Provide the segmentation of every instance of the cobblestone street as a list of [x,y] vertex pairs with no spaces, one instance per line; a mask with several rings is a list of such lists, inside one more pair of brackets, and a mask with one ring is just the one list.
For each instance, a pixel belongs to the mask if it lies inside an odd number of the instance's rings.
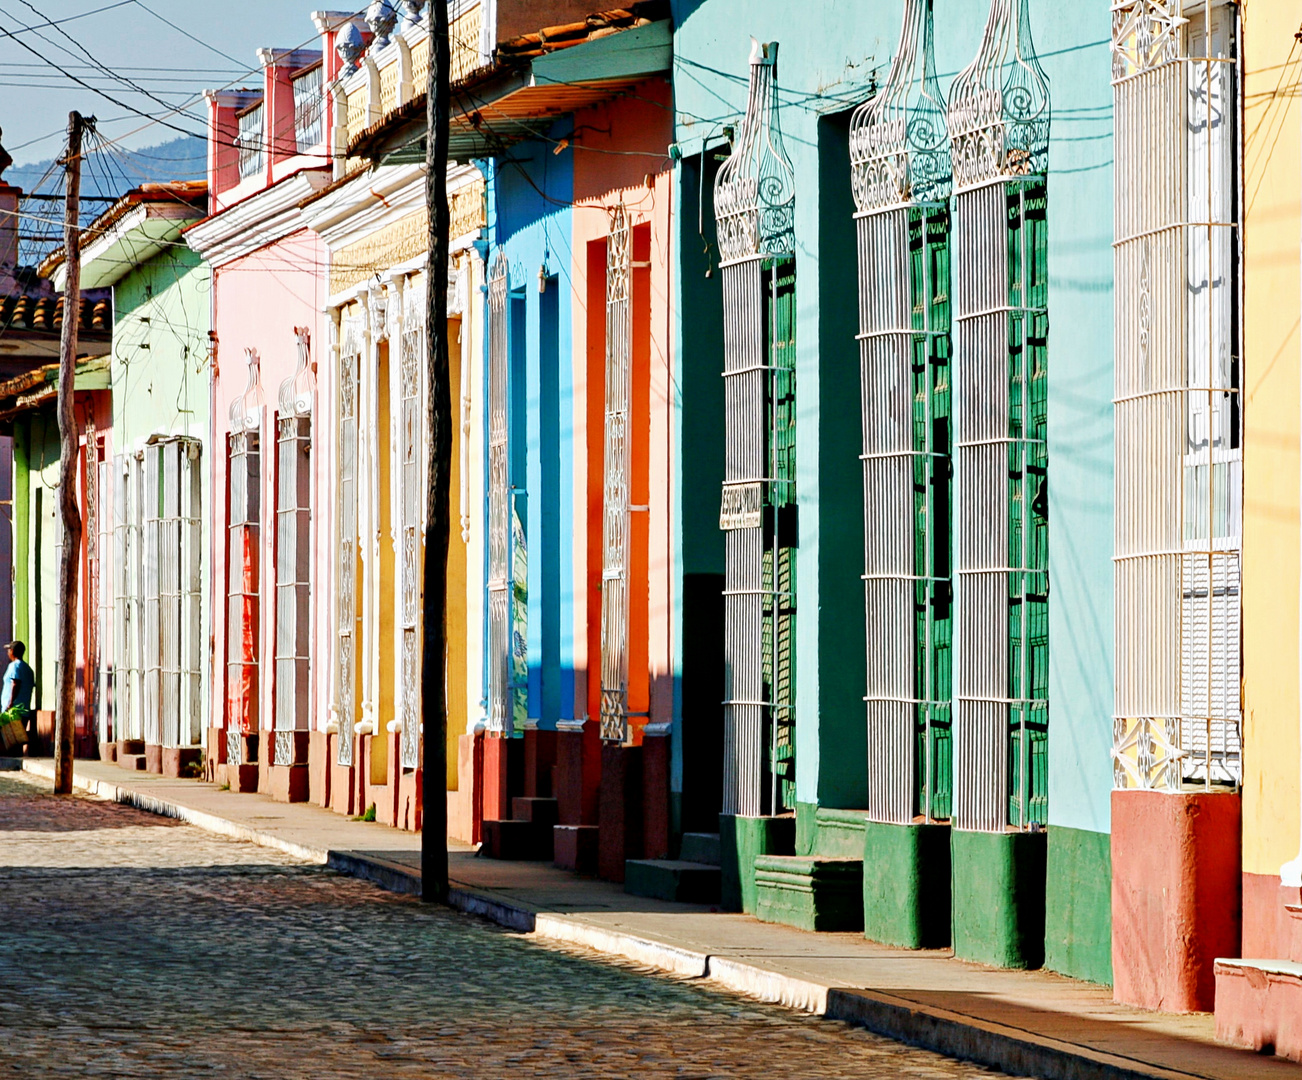
[[911,1077],[941,1080],[994,1074],[783,1008],[754,1003],[580,951],[545,945],[445,909],[432,908],[261,847],[225,839],[129,808],[80,797],[57,801],[42,782],[10,773],[0,777],[0,902],[7,922],[0,974],[0,1077],[184,1077],[602,1077]]

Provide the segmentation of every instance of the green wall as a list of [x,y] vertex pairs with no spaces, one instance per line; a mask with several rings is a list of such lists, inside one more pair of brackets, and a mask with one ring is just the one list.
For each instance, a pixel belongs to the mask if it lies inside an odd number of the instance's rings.
[[1109,834],[1052,825],[1048,831],[1045,948],[1045,967],[1074,977],[1111,985],[1111,863]]

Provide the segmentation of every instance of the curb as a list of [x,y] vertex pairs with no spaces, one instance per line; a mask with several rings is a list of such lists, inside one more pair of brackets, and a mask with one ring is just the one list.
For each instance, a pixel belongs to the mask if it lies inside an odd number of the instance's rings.
[[[701,979],[742,995],[855,1025],[887,1038],[1014,1075],[1050,1080],[1192,1080],[1200,1074],[1170,1070],[1007,1026],[864,989],[833,987],[789,976],[745,962],[691,950],[620,931],[607,930],[566,916],[546,913],[453,883],[446,903],[455,910],[487,919],[509,929],[556,942],[578,945],[673,974]],[[95,796],[183,822],[212,833],[274,849],[401,894],[420,895],[421,878],[408,867],[371,855],[301,846],[213,815],[104,781],[74,776],[74,787]],[[21,770],[52,781],[53,768],[29,759],[16,759]],[[5,759],[0,759],[0,770],[15,768]]]

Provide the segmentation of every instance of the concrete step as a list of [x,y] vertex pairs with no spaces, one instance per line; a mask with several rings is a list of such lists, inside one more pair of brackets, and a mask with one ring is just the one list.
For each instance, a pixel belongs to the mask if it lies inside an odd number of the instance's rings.
[[680,860],[625,860],[624,890],[627,894],[676,902],[702,904],[718,904],[720,897],[721,872],[718,865]]
[[133,771],[146,771],[147,765],[147,755],[144,753],[124,753],[118,752],[116,764],[121,768]]
[[720,833],[683,833],[679,859],[683,861],[700,863],[716,866],[721,866]]
[[585,874],[595,874],[597,869],[599,837],[598,825],[555,825],[553,829],[554,851],[554,864],[557,868]]
[[481,856],[503,860],[528,861],[550,861],[553,857],[553,844],[552,827],[540,825],[526,821],[485,819],[482,824],[482,840],[480,851]]
[[761,855],[755,859],[756,917],[763,921],[780,923],[811,931],[862,932],[864,923],[863,894],[863,860],[820,856],[793,856]]
[[554,798],[528,797],[513,797],[512,802],[512,820],[523,821],[550,828],[558,823],[558,801]]

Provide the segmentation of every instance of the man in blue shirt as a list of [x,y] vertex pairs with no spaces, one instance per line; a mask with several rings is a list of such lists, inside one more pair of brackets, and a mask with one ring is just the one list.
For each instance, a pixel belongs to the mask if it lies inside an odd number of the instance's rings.
[[29,748],[35,735],[35,715],[31,710],[31,701],[34,688],[34,671],[24,660],[25,646],[22,641],[13,641],[6,646],[10,662],[3,676],[3,685],[0,689],[0,713],[7,712],[11,709],[20,708],[24,725],[28,730]]

